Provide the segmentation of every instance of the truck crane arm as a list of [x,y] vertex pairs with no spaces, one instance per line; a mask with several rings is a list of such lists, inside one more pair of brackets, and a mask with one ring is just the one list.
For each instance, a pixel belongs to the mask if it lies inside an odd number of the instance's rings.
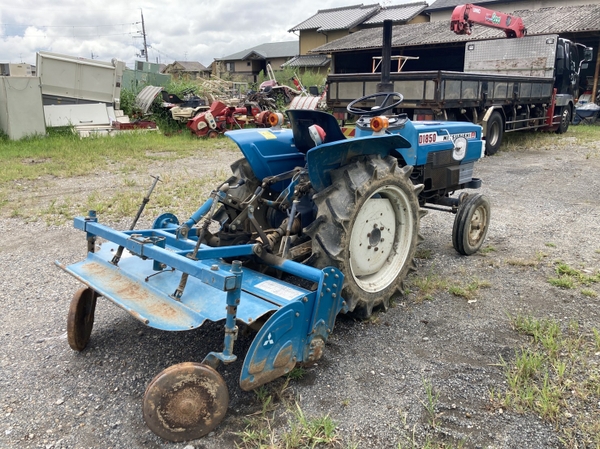
[[495,11],[471,4],[457,5],[451,16],[451,30],[458,34],[465,34],[470,35],[473,24],[478,24],[490,27],[504,30],[508,38],[524,37],[527,31],[521,18],[500,12]]

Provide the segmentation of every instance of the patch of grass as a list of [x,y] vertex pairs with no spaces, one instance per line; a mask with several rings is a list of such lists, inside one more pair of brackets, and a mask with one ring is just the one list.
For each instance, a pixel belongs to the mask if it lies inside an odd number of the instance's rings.
[[431,259],[432,255],[432,251],[430,249],[426,249],[418,248],[415,254],[415,258],[418,259],[425,259],[423,260]]
[[572,278],[565,276],[564,276],[556,278],[552,277],[548,279],[548,282],[552,285],[559,288],[566,289],[574,289],[575,287],[575,283]]
[[545,246],[553,248],[556,248],[556,244],[552,242],[547,242],[546,241]]
[[448,289],[449,293],[455,296],[462,297],[468,300],[471,300],[481,288],[491,288],[491,285],[488,281],[476,279],[474,279],[466,284],[458,284],[450,285]]
[[417,290],[417,301],[432,300],[435,292],[446,290],[448,286],[448,281],[445,279],[434,273],[431,272],[424,276],[413,276],[407,283],[411,288]]
[[479,252],[482,254],[487,254],[492,252],[496,252],[497,250],[494,246],[490,245],[481,248]]
[[328,415],[310,418],[306,416],[297,402],[292,410],[293,415],[288,421],[290,430],[282,435],[282,444],[280,447],[287,449],[304,448],[314,448],[323,445],[333,445],[339,441],[337,425]]
[[598,297],[598,293],[595,291],[591,289],[582,289],[581,292],[581,294],[587,297],[594,298]]
[[[549,277],[548,282],[552,285],[560,288],[569,289],[573,289],[583,285],[584,286],[588,286],[592,284],[600,282],[600,272],[591,273],[576,269],[563,262],[556,262],[555,271],[558,277]],[[587,290],[588,294],[592,290]]]
[[3,169],[0,173],[0,186],[7,182],[22,179],[34,179],[47,175],[61,177],[83,176],[100,171],[104,171],[115,165],[127,167],[124,171],[129,171],[150,159],[164,159],[167,153],[172,160],[192,156],[200,149],[204,155],[209,155],[223,148],[232,149],[238,148],[228,139],[210,139],[200,140],[189,133],[185,133],[169,137],[159,133],[146,133],[140,132],[118,134],[112,137],[99,137],[82,139],[69,133],[4,142],[0,160]]
[[536,254],[534,257],[527,259],[509,259],[505,261],[508,265],[524,267],[532,267],[537,268],[541,263],[547,256],[547,254],[540,252],[536,252]]
[[587,331],[581,329],[578,322],[571,320],[564,330],[559,322],[551,319],[540,319],[529,316],[509,317],[514,329],[520,333],[530,336],[532,341],[516,352],[514,359],[509,361],[501,359],[507,385],[505,392],[491,392],[491,400],[504,407],[510,408],[521,413],[531,412],[554,424],[566,447],[598,447],[600,443],[597,408],[600,397],[600,369],[597,362],[597,353],[600,348],[600,333],[595,329]]
[[304,378],[306,376],[307,372],[305,368],[299,367],[294,367],[287,375],[288,378],[292,380],[300,380]]

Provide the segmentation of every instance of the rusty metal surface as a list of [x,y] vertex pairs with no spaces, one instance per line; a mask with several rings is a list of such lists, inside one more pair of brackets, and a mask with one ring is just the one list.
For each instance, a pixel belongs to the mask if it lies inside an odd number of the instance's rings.
[[197,363],[187,362],[169,367],[156,376],[148,386],[144,396],[143,409],[144,418],[148,426],[154,433],[167,440],[177,442],[197,439],[207,434],[219,425],[226,413],[229,401],[229,395],[225,382],[218,372],[209,366]]
[[[226,318],[226,293],[208,285],[195,278],[191,278],[180,301],[175,300],[170,296],[176,289],[182,272],[166,270],[146,279],[150,274],[158,273],[152,270],[153,261],[140,259],[125,252],[117,268],[109,262],[117,245],[105,242],[97,253],[89,253],[86,260],[69,266],[59,263],[57,265],[97,292],[128,312],[134,317],[148,326],[164,330],[187,330],[201,326],[205,320],[218,321]],[[277,309],[282,304],[286,304],[307,294],[307,290],[283,282],[266,275],[244,268],[244,276],[242,284],[242,296],[237,312],[237,319],[248,324]],[[229,269],[229,265],[224,262],[215,260],[222,270]]]

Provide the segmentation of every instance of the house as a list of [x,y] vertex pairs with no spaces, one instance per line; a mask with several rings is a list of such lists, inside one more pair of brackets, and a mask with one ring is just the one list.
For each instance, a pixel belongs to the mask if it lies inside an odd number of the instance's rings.
[[226,75],[241,81],[256,82],[261,71],[267,73],[267,65],[271,65],[274,70],[278,69],[287,61],[298,55],[299,47],[298,40],[288,41],[261,44],[221,58],[216,58],[213,64],[213,75],[220,77]]
[[[419,59],[408,60],[403,71],[421,71],[440,70],[463,71],[465,46],[467,41],[497,38],[505,38],[505,33],[499,29],[475,25],[471,35],[457,35],[450,30],[450,18],[442,20],[398,26],[394,26],[392,32],[392,56],[408,56]],[[530,0],[504,2],[504,4],[515,3],[513,13],[522,19],[529,35],[558,34],[577,43],[596,49],[593,60],[582,67],[582,79],[590,80],[589,85],[599,78],[595,68],[600,66],[597,62],[600,45],[600,0],[594,0],[596,4],[547,7],[528,10],[515,9],[532,3]],[[374,28],[361,30],[312,50],[310,54],[326,54],[332,57],[332,73],[371,73],[374,59],[382,56],[382,28]],[[451,0],[437,0],[448,4]]]
[[[512,13],[518,10],[531,10],[549,7],[572,6],[577,6],[593,4],[599,4],[598,0],[570,0],[567,2],[564,0],[479,0],[474,2],[479,6],[494,10],[501,11],[505,13]],[[453,11],[455,7],[469,2],[462,0],[435,0],[424,12],[430,16],[430,21],[450,20]]]
[[428,5],[425,1],[407,4],[388,6],[382,6],[378,4],[358,5],[322,10],[290,29],[289,31],[299,34],[300,48],[299,55],[286,63],[286,66],[315,69],[320,70],[328,68],[330,62],[327,55],[308,55],[311,50],[365,28],[381,27],[384,20],[392,20],[394,24],[418,23],[428,21],[428,17],[422,13]]
[[210,76],[211,70],[199,62],[191,61],[175,61],[167,66],[162,73],[169,74],[174,78],[179,79],[190,79],[205,78]]

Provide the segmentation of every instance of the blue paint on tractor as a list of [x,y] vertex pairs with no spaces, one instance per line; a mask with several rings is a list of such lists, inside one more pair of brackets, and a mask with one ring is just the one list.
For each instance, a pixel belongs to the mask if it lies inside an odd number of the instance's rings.
[[[450,198],[449,192],[478,186],[481,182],[472,176],[473,163],[484,155],[480,126],[462,122],[412,122],[401,116],[392,116],[388,130],[371,131],[369,116],[359,119],[355,138],[346,140],[333,116],[321,111],[287,111],[293,129],[251,129],[226,132],[239,147],[246,161],[233,164],[235,176],[215,189],[208,200],[183,223],[171,213],[161,214],[154,222],[152,229],[119,231],[99,223],[95,212],[75,219],[74,226],[85,233],[88,244],[87,259],[69,266],[56,262],[58,266],[150,327],[170,331],[195,329],[207,321],[225,321],[223,351],[209,353],[203,361],[214,368],[221,362],[230,363],[236,360],[233,347],[237,332],[236,322],[260,328],[244,360],[239,383],[244,390],[253,389],[288,372],[298,363],[318,360],[333,329],[337,315],[352,310],[342,296],[345,274],[335,266],[315,267],[311,226],[324,218],[317,216],[316,198],[331,191],[333,172],[340,173],[346,166],[368,160],[377,166],[384,158],[392,188],[379,187],[370,208],[378,208],[377,217],[395,209],[390,199],[405,185],[407,197],[416,198],[403,204],[417,209],[401,212],[418,224],[419,208],[429,203],[450,207],[455,214],[460,201]],[[393,219],[384,225],[367,226],[365,246],[384,244],[381,231],[401,233],[403,223],[396,223]],[[324,141],[313,140],[309,132],[314,125],[322,128]],[[399,241],[386,249],[392,259],[398,252]],[[349,219],[343,212],[341,220],[347,228]],[[245,170],[250,170],[253,176],[242,177]],[[106,241],[96,245],[98,238]],[[377,179],[377,171],[371,177]]]

